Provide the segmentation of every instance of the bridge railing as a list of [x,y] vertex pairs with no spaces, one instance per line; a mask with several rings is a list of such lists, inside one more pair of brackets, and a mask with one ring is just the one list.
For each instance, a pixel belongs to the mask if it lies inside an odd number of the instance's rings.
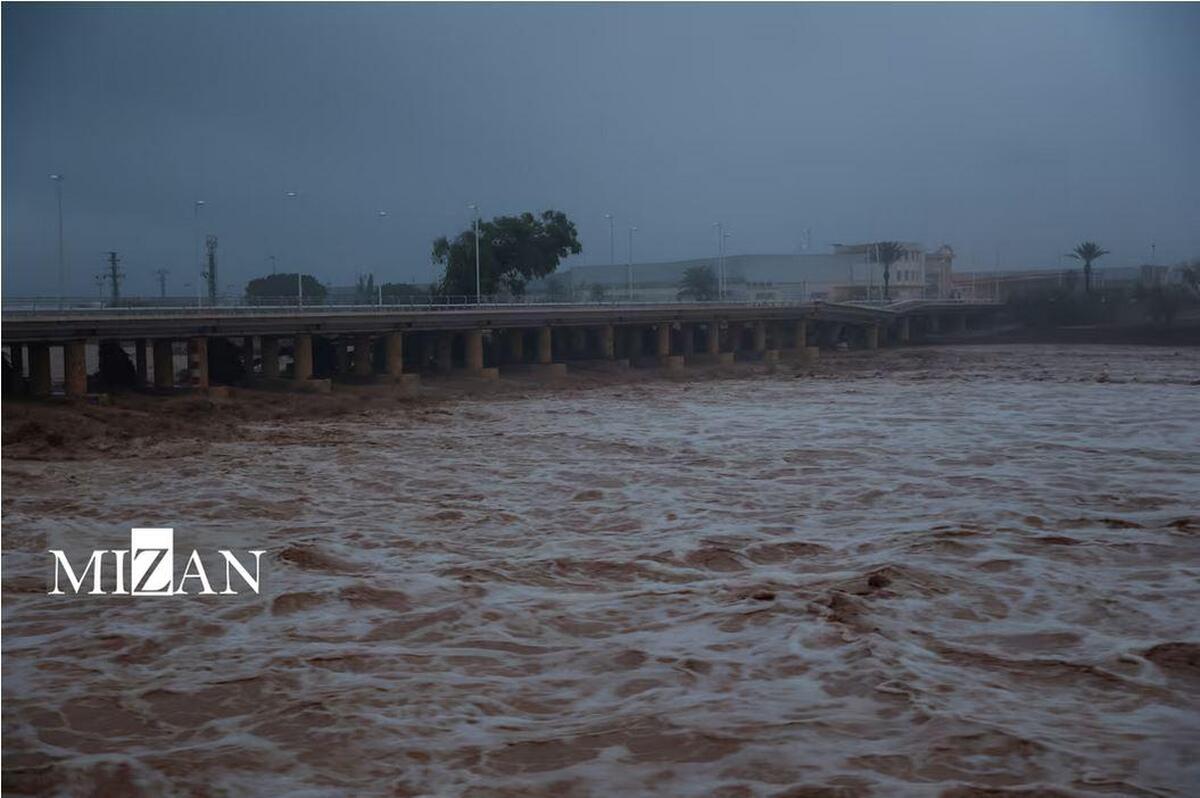
[[263,313],[395,312],[399,310],[465,310],[484,307],[546,307],[597,308],[627,306],[645,307],[684,306],[793,307],[814,304],[803,300],[675,300],[630,298],[625,296],[596,299],[565,299],[500,295],[488,295],[478,298],[473,295],[406,295],[386,296],[370,301],[354,296],[328,296],[318,300],[300,299],[296,296],[278,297],[219,297],[215,300],[178,297],[123,297],[115,300],[108,298],[4,297],[2,308],[6,314],[60,314],[69,315],[94,313],[135,315],[168,312],[172,314]]

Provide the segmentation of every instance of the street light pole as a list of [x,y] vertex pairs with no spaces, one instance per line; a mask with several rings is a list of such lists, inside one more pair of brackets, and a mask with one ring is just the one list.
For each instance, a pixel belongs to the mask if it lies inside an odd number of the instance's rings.
[[610,237],[610,266],[615,265],[614,227],[614,219],[613,214],[607,213],[603,215],[608,221]]
[[722,299],[727,289],[726,270],[725,266],[727,249],[725,242],[730,238],[732,234],[728,232],[722,232],[721,243],[721,253],[720,257],[721,263],[721,281]]
[[631,226],[628,231],[628,251],[627,274],[627,291],[630,302],[634,299],[633,278],[632,266],[633,254],[633,234],[639,229],[635,226]]
[[199,278],[197,284],[197,307],[202,306],[203,302],[204,268],[200,244],[201,233],[200,232],[200,212],[205,204],[205,200],[194,200],[194,252]]
[[51,174],[50,179],[54,182],[56,187],[58,222],[58,284],[59,306],[61,310],[64,301],[66,280],[63,214],[63,176],[59,174]]
[[717,263],[718,281],[718,295],[720,299],[724,298],[725,291],[724,280],[724,265],[723,250],[724,244],[723,223],[717,222],[712,225],[716,228],[718,248],[717,255],[718,259]]
[[473,211],[473,225],[475,241],[476,283],[476,298],[477,304],[481,304],[481,288],[480,265],[480,245],[478,224],[479,220],[478,206],[476,203],[472,203],[467,206]]
[[[295,265],[297,276],[297,293],[298,307],[303,307],[303,294],[302,271],[297,260]],[[294,200],[298,199],[298,191],[290,190],[292,191],[285,191],[285,208],[288,200]],[[288,214],[285,209],[285,233],[286,235],[287,218]]]

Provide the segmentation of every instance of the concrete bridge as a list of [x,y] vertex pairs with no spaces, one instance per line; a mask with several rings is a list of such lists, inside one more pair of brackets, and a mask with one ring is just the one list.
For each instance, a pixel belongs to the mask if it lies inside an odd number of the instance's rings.
[[[70,397],[87,394],[89,342],[132,344],[138,384],[166,391],[181,386],[208,389],[211,375],[237,375],[233,381],[300,390],[328,390],[330,380],[410,382],[423,373],[431,375],[458,373],[489,380],[506,370],[561,374],[569,367],[598,369],[648,365],[677,371],[690,365],[816,357],[819,348],[842,345],[870,349],[949,331],[962,331],[991,319],[999,307],[994,304],[919,300],[884,306],[828,303],[762,304],[568,304],[388,307],[383,306],[148,308],[3,311],[3,344],[15,373],[31,396],[50,396],[52,389],[51,349],[61,348],[62,391]],[[176,368],[176,355],[186,346],[187,370]]]

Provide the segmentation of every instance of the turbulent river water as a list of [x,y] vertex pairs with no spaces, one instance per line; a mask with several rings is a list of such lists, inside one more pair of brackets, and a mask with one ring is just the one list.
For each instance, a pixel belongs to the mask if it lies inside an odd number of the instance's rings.
[[[339,418],[248,424],[240,438],[103,461],[4,460],[3,744],[6,792],[78,795],[798,796],[1197,795],[1200,776],[1200,352],[1108,346],[914,349],[797,376],[790,369],[732,379],[641,382],[412,406]],[[79,551],[127,544],[130,526],[174,526],[178,548],[265,548],[262,596],[146,598],[46,596],[48,540],[70,539]]]

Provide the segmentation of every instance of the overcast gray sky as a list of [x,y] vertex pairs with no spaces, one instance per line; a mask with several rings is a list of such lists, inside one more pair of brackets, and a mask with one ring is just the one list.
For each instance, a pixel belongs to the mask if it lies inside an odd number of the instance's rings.
[[1161,260],[1200,257],[1200,6],[1111,5],[907,6],[857,5],[40,5],[3,5],[3,289],[13,295],[55,291],[56,217],[52,171],[64,174],[65,220],[72,293],[90,293],[105,250],[121,252],[130,294],[155,291],[153,269],[169,267],[172,292],[196,291],[194,200],[203,198],[202,231],[219,235],[223,284],[269,272],[273,253],[282,272],[300,268],[338,285],[367,270],[388,279],[428,279],[430,241],[467,225],[471,200],[488,216],[554,207],[578,224],[584,252],[567,264],[609,262],[607,211],[616,216],[618,262],[626,258],[627,226],[636,224],[635,261],[705,256],[715,250],[714,220],[728,225],[731,253],[794,253],[811,227],[814,252],[839,242],[894,238],[955,246],[961,268],[1050,266],[1080,239],[1095,239],[1113,252],[1104,265],[1143,263],[1156,242]]

